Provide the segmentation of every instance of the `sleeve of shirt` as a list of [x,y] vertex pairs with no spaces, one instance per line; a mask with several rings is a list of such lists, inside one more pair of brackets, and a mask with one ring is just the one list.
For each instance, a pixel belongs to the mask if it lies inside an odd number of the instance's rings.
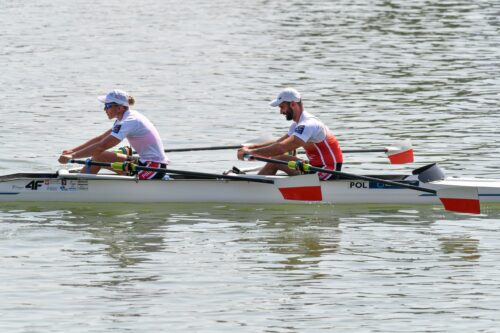
[[111,135],[115,137],[121,141],[124,140],[133,129],[133,125],[131,122],[125,121],[121,123],[119,123],[115,122],[112,129]]
[[291,135],[294,135],[299,138],[305,142],[308,142],[314,134],[318,129],[318,125],[312,122],[306,122],[304,123],[298,124]]

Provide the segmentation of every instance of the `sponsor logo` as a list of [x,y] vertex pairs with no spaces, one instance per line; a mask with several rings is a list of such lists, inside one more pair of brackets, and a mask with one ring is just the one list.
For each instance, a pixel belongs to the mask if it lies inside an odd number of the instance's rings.
[[113,133],[117,133],[119,132],[121,128],[121,124],[117,124],[119,125],[114,125],[112,131]]
[[37,190],[43,183],[44,185],[44,181],[40,180],[33,180],[25,186],[25,188],[33,190]]
[[301,126],[297,126],[295,129],[295,132],[301,134],[302,134],[305,128],[305,126],[303,125],[299,125]]
[[31,181],[25,185],[12,185],[12,190],[21,190],[25,189],[33,191],[48,192],[69,192],[84,191],[88,191],[88,181],[84,180],[51,179],[39,180],[31,180]]

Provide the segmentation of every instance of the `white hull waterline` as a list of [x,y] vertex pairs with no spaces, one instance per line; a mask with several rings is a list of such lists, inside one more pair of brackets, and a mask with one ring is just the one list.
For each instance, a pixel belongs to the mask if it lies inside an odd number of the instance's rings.
[[[155,180],[139,181],[134,177],[110,175],[94,175],[71,173],[66,171],[52,174],[43,173],[15,174],[0,177],[0,202],[99,202],[150,203],[161,202],[184,203],[206,202],[221,203],[274,204],[314,203],[319,204],[401,204],[408,205],[431,204],[441,204],[439,198],[434,194],[379,183],[375,181],[343,179],[319,182],[316,175],[290,177],[270,176],[249,176],[256,179],[271,180],[275,183],[258,183],[245,180],[207,179],[172,175],[171,180]],[[476,188],[480,203],[500,203],[500,180],[491,179],[451,178],[425,183],[420,181],[414,176],[375,176],[377,177],[436,190],[451,188]]]

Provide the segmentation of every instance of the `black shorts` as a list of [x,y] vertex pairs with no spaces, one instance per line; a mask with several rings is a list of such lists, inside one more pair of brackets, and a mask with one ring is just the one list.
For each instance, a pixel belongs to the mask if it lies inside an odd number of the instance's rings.
[[[154,171],[142,170],[138,170],[137,175],[137,176],[140,180],[161,179],[165,176],[166,172],[162,171]],[[139,161],[138,164],[140,166],[154,168],[160,168],[164,169],[167,168],[167,164],[149,161],[143,162]]]

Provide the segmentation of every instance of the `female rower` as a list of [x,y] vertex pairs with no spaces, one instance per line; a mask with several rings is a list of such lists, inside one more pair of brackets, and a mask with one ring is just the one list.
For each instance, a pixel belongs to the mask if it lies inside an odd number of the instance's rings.
[[[93,161],[106,162],[124,162],[129,158],[126,154],[112,152],[107,150],[117,145],[126,138],[129,142],[133,150],[135,150],[139,156],[139,160],[138,165],[156,168],[166,168],[169,161],[164,152],[164,147],[157,130],[151,122],[142,114],[134,110],[129,109],[135,102],[134,98],[123,91],[119,90],[113,90],[106,95],[98,97],[98,100],[104,103],[104,109],[109,119],[117,118],[112,127],[112,128],[82,144],[72,149],[63,151],[58,160],[61,163],[66,164],[69,160],[73,159],[90,157]],[[161,179],[166,173],[141,170],[137,173],[138,179]],[[100,167],[92,165],[84,167],[81,172],[91,173],[95,174],[99,172]]]

